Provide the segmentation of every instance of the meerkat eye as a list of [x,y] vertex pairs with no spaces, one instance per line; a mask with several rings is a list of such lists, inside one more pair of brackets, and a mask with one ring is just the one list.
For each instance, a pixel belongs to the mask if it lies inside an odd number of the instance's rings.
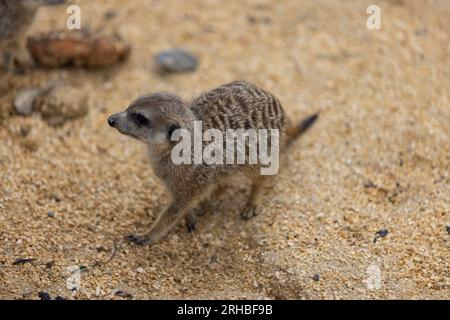
[[174,131],[180,128],[179,126],[175,125],[171,125],[168,130],[168,132],[167,136],[168,140],[171,140],[171,137]]
[[140,114],[136,113],[135,113],[131,116],[134,121],[141,126],[147,126],[149,123],[148,119],[144,116]]

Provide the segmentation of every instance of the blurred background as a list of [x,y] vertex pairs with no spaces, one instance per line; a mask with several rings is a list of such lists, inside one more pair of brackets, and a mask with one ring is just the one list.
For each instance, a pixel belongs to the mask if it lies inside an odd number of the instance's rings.
[[[450,189],[449,176],[450,154],[450,2],[418,0],[365,1],[335,0],[257,1],[81,0],[39,9],[24,38],[66,29],[67,6],[74,3],[81,8],[81,29],[96,37],[110,37],[131,50],[122,61],[106,67],[46,66],[31,62],[18,70],[0,72],[0,298],[39,299],[43,292],[68,299],[218,298],[337,299],[382,298],[450,298],[448,287]],[[122,109],[141,94],[159,91],[171,91],[188,100],[209,89],[240,78],[254,83],[277,95],[290,118],[297,120],[315,111],[321,111],[319,123],[288,151],[286,164],[265,194],[261,215],[243,224],[238,215],[249,187],[240,180],[224,194],[211,213],[200,218],[195,233],[189,234],[182,223],[162,242],[150,247],[136,247],[122,240],[125,234],[148,227],[170,199],[150,168],[143,146],[106,126],[107,116]],[[180,69],[161,70],[161,55],[173,54],[173,48],[183,48]],[[381,30],[367,29],[367,6],[377,4],[381,11]],[[66,284],[71,266],[82,267],[81,284],[74,289]],[[34,92],[39,96],[24,113]],[[44,92],[55,83],[59,85],[49,93]]]

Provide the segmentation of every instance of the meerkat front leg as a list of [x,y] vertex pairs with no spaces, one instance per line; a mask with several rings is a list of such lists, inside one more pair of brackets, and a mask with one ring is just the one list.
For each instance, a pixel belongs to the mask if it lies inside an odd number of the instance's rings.
[[140,245],[144,245],[154,243],[156,242],[169,232],[185,214],[192,206],[189,204],[184,204],[173,202],[158,217],[153,225],[146,233],[139,235],[140,234],[135,234],[128,236],[128,240]]
[[196,228],[197,218],[207,213],[212,211],[214,208],[212,201],[217,200],[220,195],[225,191],[225,184],[217,184],[212,190],[209,197],[208,197],[200,203],[200,205],[193,209],[186,217],[186,226],[189,233],[193,232]]

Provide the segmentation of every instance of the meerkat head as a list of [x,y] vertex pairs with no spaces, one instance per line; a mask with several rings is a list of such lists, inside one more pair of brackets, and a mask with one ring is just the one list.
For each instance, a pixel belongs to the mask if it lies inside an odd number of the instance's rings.
[[108,124],[112,127],[116,128],[119,132],[137,139],[151,146],[167,146],[172,145],[171,136],[174,131],[181,128],[189,128],[193,116],[190,110],[184,104],[181,98],[173,94],[167,93],[157,93],[146,95],[139,98],[132,102],[128,108],[122,112],[111,115],[108,119]]

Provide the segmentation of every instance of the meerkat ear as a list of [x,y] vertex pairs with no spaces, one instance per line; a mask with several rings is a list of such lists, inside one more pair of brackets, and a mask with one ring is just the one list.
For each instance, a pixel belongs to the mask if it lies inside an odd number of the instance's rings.
[[173,124],[169,126],[167,134],[167,138],[170,142],[171,140],[171,138],[174,131],[181,128],[179,124],[177,123],[175,124]]

